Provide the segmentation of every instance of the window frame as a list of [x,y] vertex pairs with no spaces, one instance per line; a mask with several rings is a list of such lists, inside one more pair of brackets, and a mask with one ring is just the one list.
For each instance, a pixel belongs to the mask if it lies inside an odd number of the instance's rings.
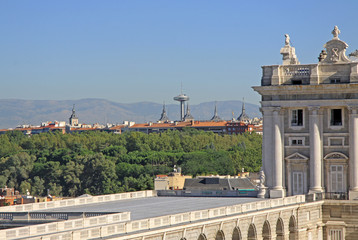
[[[299,147],[300,146],[305,146],[305,137],[289,137],[289,146]],[[293,141],[298,141],[296,142],[301,141],[302,141],[302,144],[293,144]]]
[[[330,129],[337,130],[344,128],[344,123],[345,119],[344,117],[345,111],[344,113],[344,108],[340,107],[336,107],[338,108],[329,108],[328,111],[328,126]],[[332,116],[333,118],[332,114],[334,110],[340,110],[341,112],[341,125],[332,125]]]
[[[333,164],[331,165],[330,166],[330,182],[331,192],[345,192],[344,166],[343,164]],[[338,177],[341,176],[340,183],[338,181]],[[338,172],[338,168],[341,168],[340,172],[339,170]],[[333,182],[335,178],[335,185]],[[333,168],[336,168],[336,170],[333,170]]]
[[330,80],[330,84],[340,84],[341,83],[341,79],[339,78],[331,78]]
[[[304,194],[304,173],[301,171],[293,171],[292,174],[292,195],[299,195]],[[296,191],[295,189],[296,187]]]
[[303,84],[303,80],[301,79],[292,79],[291,82],[292,85],[302,85]]
[[[328,137],[328,146],[331,147],[340,147],[345,146],[345,138],[343,137]],[[333,145],[332,142],[333,141],[335,140],[341,140],[342,144],[340,145]]]
[[328,239],[331,240],[341,240],[345,239],[344,236],[344,230],[341,228],[331,228],[329,229],[328,230]]
[[[289,128],[292,129],[296,130],[300,130],[304,128],[305,128],[305,109],[303,108],[293,108],[289,109]],[[297,111],[297,122],[299,122],[299,116],[298,111],[301,110],[302,112],[302,117],[301,122],[302,120],[302,125],[294,125],[293,122],[294,115],[294,111]]]

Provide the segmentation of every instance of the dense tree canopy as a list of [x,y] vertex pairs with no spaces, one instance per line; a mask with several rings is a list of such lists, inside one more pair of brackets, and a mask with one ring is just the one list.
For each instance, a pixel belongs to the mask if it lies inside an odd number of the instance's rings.
[[51,195],[77,196],[84,193],[97,194],[105,194],[130,191],[153,189],[153,179],[156,174],[167,174],[172,171],[174,165],[181,166],[183,174],[194,176],[208,174],[233,175],[239,173],[243,167],[248,171],[258,171],[261,165],[261,147],[262,139],[260,135],[254,134],[232,135],[218,135],[211,132],[205,132],[192,129],[186,129],[182,131],[169,131],[161,133],[146,134],[138,132],[128,132],[118,135],[110,133],[89,131],[82,133],[69,134],[53,133],[44,133],[28,137],[17,131],[12,131],[0,136],[0,186],[14,187],[24,193],[28,190],[35,195],[46,195],[46,189],[50,189]]

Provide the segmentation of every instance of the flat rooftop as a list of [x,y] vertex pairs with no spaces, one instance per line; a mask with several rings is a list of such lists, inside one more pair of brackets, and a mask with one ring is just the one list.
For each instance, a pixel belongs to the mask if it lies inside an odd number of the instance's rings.
[[56,208],[43,210],[42,212],[131,212],[131,220],[136,220],[156,217],[165,215],[169,215],[200,210],[241,204],[251,202],[261,201],[263,199],[255,198],[244,198],[238,197],[234,198],[224,197],[148,197],[150,198],[145,198],[122,200],[82,205]]

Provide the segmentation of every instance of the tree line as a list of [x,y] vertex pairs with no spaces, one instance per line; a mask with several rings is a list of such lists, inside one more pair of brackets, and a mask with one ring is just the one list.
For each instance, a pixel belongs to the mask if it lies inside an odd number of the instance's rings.
[[120,135],[111,133],[91,131],[71,134],[49,133],[27,136],[18,131],[10,131],[0,136],[0,187],[8,186],[17,189],[24,194],[28,188],[32,195],[45,195],[48,188],[53,196],[78,196],[85,193],[94,195],[153,189],[154,183],[154,176],[158,174],[167,174],[172,171],[174,165],[180,166],[183,174],[196,176],[209,174],[230,175],[236,175],[243,167],[247,171],[259,171],[261,164],[261,151],[262,137],[256,134],[230,135],[222,135],[191,129],[185,129],[181,131],[168,131],[161,133],[154,133],[126,132]]

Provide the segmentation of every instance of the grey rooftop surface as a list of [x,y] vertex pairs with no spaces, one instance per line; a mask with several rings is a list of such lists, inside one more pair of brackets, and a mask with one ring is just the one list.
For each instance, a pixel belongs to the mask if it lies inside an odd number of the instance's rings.
[[200,210],[246,203],[259,201],[262,199],[254,198],[243,198],[239,197],[233,198],[209,197],[148,197],[150,198],[145,198],[126,200],[122,200],[99,203],[91,204],[87,204],[76,206],[56,208],[44,210],[44,212],[131,212],[131,220],[136,220],[156,217]]

